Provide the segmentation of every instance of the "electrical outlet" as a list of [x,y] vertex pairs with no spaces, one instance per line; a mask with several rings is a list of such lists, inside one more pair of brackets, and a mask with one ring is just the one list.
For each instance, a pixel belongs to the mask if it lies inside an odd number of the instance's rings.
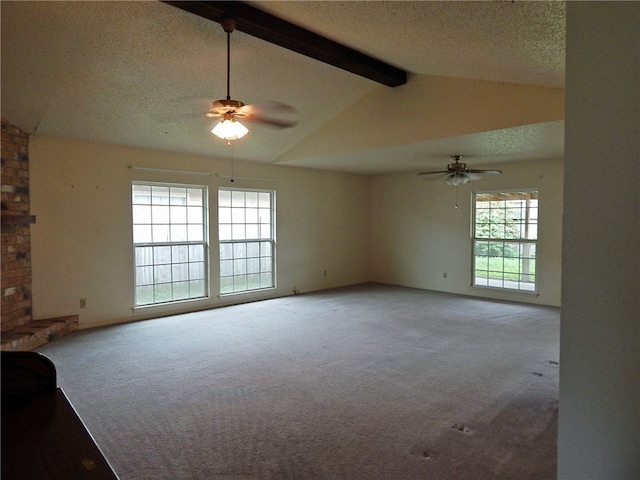
[[446,273],[448,272],[443,272],[443,278],[446,279],[448,274]]
[[87,302],[86,298],[81,298],[79,302],[80,308],[86,308],[86,304]]

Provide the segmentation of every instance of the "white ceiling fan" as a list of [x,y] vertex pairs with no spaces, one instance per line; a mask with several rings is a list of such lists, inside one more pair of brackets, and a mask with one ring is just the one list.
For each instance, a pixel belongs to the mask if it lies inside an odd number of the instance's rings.
[[483,174],[498,175],[502,174],[502,170],[491,170],[469,169],[466,163],[460,162],[463,156],[461,155],[452,155],[451,158],[455,161],[447,165],[447,170],[426,172],[419,172],[417,176],[426,175],[444,174],[445,183],[449,185],[458,186],[463,185],[473,180],[479,180]]

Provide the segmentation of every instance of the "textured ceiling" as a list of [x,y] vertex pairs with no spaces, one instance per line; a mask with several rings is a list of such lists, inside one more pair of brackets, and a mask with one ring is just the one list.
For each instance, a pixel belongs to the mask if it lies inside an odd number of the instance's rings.
[[[267,1],[250,3],[265,11],[410,72],[408,85],[390,88],[236,31],[231,36],[231,96],[248,104],[270,99],[296,106],[300,123],[285,131],[248,123],[251,132],[233,146],[236,159],[365,173],[412,171],[446,164],[449,155],[459,153],[484,163],[563,156],[562,94],[564,85],[565,2],[526,1],[472,2]],[[27,132],[218,157],[229,157],[228,146],[208,132],[212,122],[202,116],[210,101],[226,96],[226,36],[219,25],[157,1],[27,2],[0,1],[2,64],[2,116]],[[477,88],[479,83],[499,99],[483,110],[487,117],[498,118],[506,108],[499,100],[506,84],[523,84],[521,112],[537,108],[535,103],[550,101],[552,115],[510,115],[500,124],[466,121],[464,130],[451,125],[437,136],[426,126],[444,123],[446,106]],[[396,119],[388,124],[390,142],[366,142],[366,136],[389,118]],[[472,119],[479,109],[475,98],[468,98],[463,106],[456,107],[460,119]],[[424,124],[424,135],[404,138],[396,130]],[[440,84],[459,85],[460,92],[434,90],[432,76],[438,76]],[[315,154],[317,142],[323,140],[337,147]],[[527,85],[539,87],[534,96]],[[450,83],[440,77],[458,77]],[[351,126],[331,130],[332,125]]]

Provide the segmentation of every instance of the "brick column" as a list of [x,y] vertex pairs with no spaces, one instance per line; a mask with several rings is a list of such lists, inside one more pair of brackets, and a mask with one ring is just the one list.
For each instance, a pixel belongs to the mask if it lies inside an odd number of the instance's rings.
[[28,134],[11,125],[3,118],[1,124],[1,209],[2,219],[1,242],[1,278],[0,295],[2,296],[0,321],[2,333],[32,320],[31,252],[30,223],[29,180]]

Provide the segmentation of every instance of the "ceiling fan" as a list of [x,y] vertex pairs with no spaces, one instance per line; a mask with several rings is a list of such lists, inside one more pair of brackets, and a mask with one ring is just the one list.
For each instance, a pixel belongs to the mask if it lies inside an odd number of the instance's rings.
[[288,128],[296,125],[297,121],[285,118],[277,118],[272,115],[292,115],[296,114],[295,108],[280,102],[269,101],[251,105],[247,105],[240,101],[232,99],[230,95],[230,34],[235,30],[236,24],[235,20],[231,18],[224,18],[220,23],[227,35],[227,94],[225,99],[217,100],[212,103],[211,108],[204,114],[210,118],[218,118],[222,120],[210,131],[229,143],[242,137],[249,132],[247,128],[237,120],[241,119],[247,121],[259,123],[278,128]]
[[463,185],[471,181],[480,179],[480,174],[487,174],[498,175],[502,174],[502,170],[488,170],[468,169],[466,163],[460,162],[463,156],[461,155],[452,155],[451,158],[455,161],[447,165],[447,170],[427,172],[421,172],[416,175],[420,175],[446,174],[445,181],[448,185],[458,186]]

